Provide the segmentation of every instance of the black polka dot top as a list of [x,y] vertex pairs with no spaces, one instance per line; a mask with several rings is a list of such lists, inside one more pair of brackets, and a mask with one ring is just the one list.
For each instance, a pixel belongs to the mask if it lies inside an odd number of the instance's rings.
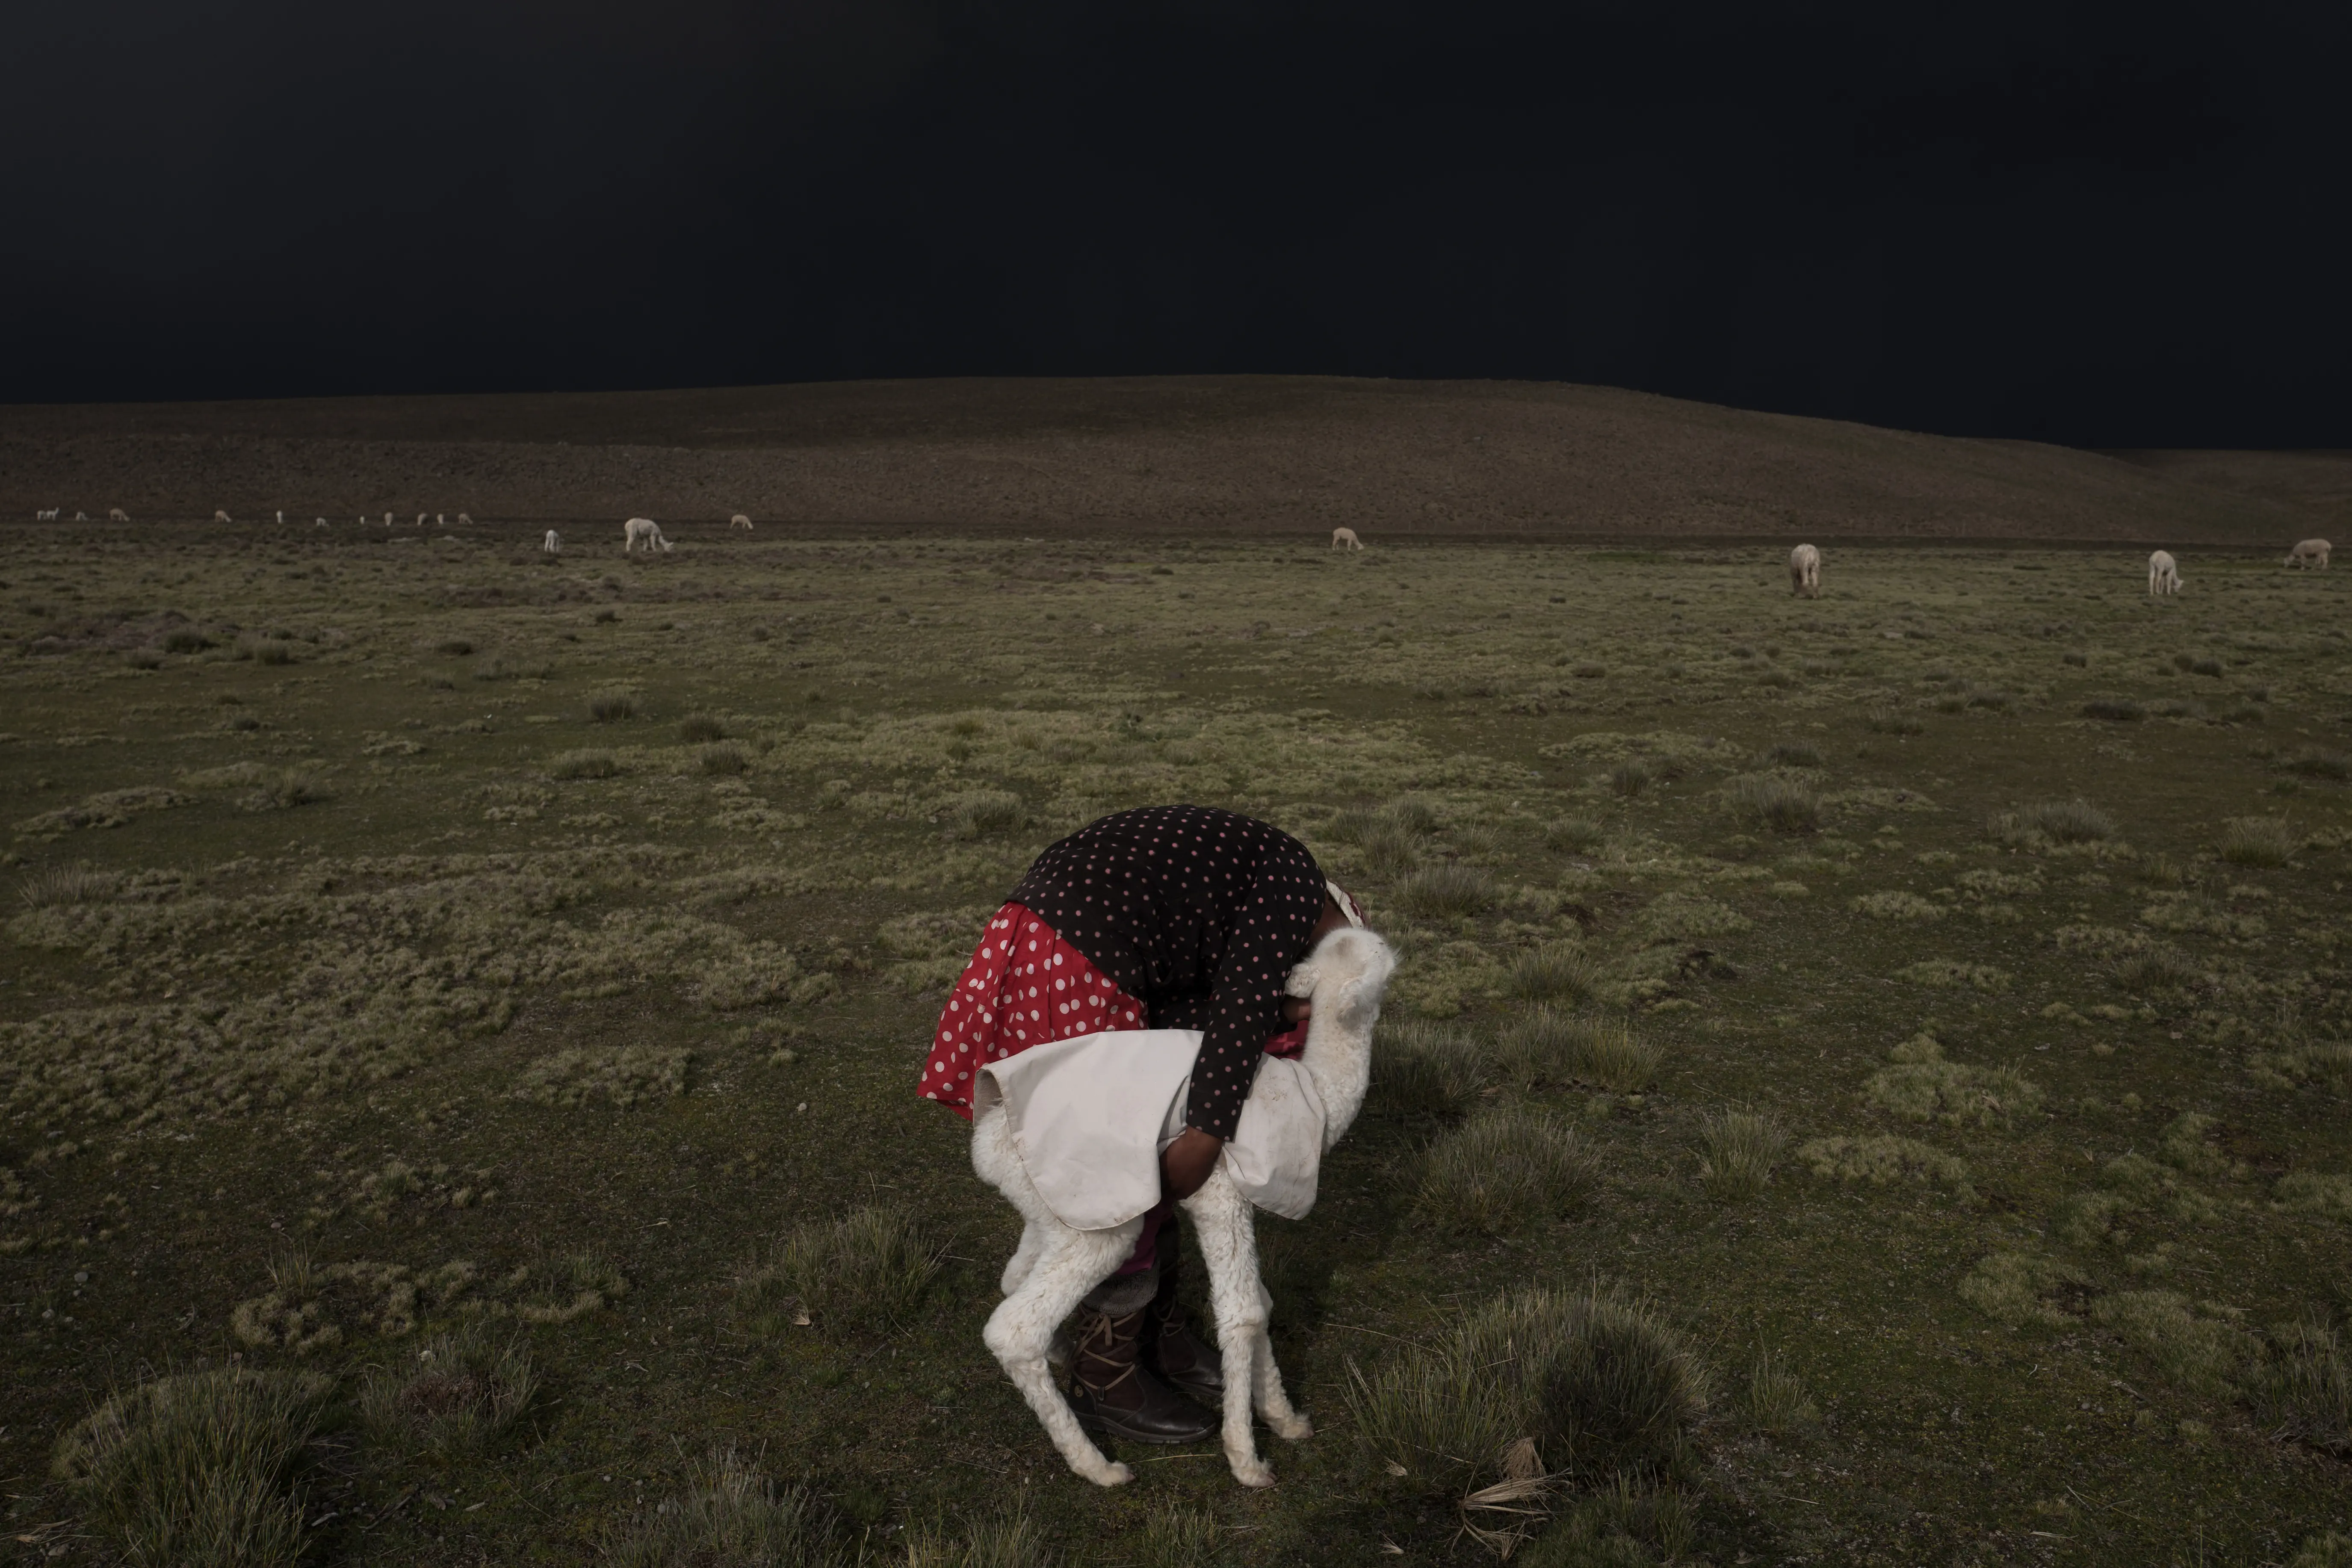
[[1032,910],[1149,1010],[1151,1027],[1203,1030],[1187,1110],[1187,1125],[1220,1138],[1232,1138],[1268,1038],[1280,1030],[1283,987],[1291,968],[1304,959],[1326,896],[1323,874],[1305,845],[1274,826],[1223,810],[1189,805],[1140,808],[1107,816],[1051,846],[1038,858],[1010,898]]

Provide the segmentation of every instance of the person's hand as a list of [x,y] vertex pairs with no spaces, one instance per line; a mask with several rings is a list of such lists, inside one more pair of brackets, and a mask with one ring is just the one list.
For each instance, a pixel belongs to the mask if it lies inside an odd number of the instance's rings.
[[1213,1171],[1224,1141],[1189,1126],[1161,1154],[1163,1187],[1170,1197],[1180,1200],[1194,1195]]

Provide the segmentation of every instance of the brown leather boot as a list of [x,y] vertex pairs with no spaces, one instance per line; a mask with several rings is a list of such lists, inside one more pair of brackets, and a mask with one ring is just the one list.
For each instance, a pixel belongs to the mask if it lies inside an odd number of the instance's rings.
[[1096,1311],[1081,1319],[1070,1405],[1081,1424],[1092,1432],[1150,1444],[1171,1445],[1199,1441],[1218,1430],[1215,1416],[1173,1391],[1140,1365],[1140,1342],[1147,1309],[1119,1317]]
[[1224,1386],[1221,1352],[1199,1340],[1190,1330],[1187,1313],[1177,1297],[1181,1254],[1171,1228],[1161,1239],[1158,1287],[1154,1299],[1145,1310],[1142,1356],[1144,1367],[1172,1387],[1221,1404]]

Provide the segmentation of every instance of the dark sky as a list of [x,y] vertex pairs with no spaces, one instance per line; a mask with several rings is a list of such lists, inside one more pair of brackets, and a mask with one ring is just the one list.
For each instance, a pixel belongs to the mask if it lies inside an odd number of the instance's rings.
[[12,13],[0,190],[0,401],[658,386],[883,376],[1280,372],[1572,380],[1945,432],[2112,445],[2352,446],[2346,106],[2352,99],[2352,7],[1847,5],[1485,4],[1373,0],[1192,4],[868,0],[513,4],[63,0]]

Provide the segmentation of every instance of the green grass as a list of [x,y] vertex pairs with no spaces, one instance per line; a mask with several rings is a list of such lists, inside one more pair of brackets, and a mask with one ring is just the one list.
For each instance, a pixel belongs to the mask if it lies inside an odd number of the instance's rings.
[[[10,1337],[11,1533],[120,1557],[124,1519],[238,1521],[248,1557],[299,1499],[314,1563],[583,1561],[675,1519],[672,1561],[760,1536],[795,1489],[826,1516],[811,1549],[931,1561],[1329,1563],[1476,1560],[1511,1516],[1467,1493],[1533,1487],[1524,1561],[2277,1561],[2340,1525],[2341,1264],[2352,1175],[2342,934],[2352,927],[2352,802],[2341,782],[2345,577],[2212,553],[2191,620],[2145,599],[2142,564],[2097,550],[1849,548],[1823,601],[1790,600],[1776,552],[1692,542],[1627,555],[1543,542],[1395,543],[1342,562],[1273,539],[1003,539],[768,529],[709,539],[685,522],[659,562],[536,557],[536,530],[464,547],[351,533],[19,531],[1,572],[0,1324]],[[1399,947],[1364,1115],[1323,1163],[1315,1213],[1259,1228],[1284,1373],[1319,1436],[1269,1448],[1282,1485],[1244,1497],[1209,1447],[1132,1453],[1138,1485],[1109,1494],[1071,1481],[979,1341],[1016,1226],[970,1170],[966,1124],[910,1097],[916,1058],[984,922],[1042,847],[1107,810],[1172,799],[1235,806],[1296,831]],[[1617,1439],[1563,1448],[1517,1403],[1450,1494],[1360,1448],[1346,1400],[1531,1289],[1572,1298],[1615,1279],[1723,1383],[1716,1412],[1612,1481]],[[334,1378],[347,1407],[264,1478],[206,1460],[179,1489],[48,1477],[45,1461],[103,1392],[223,1374]],[[466,1334],[524,1357],[538,1388],[509,1424],[477,1369],[436,1382],[441,1343]],[[1810,830],[1732,807],[1750,779],[1810,793]],[[1484,1373],[1427,1406],[1478,1433]],[[706,1454],[731,1446],[747,1481],[720,1487]]]

